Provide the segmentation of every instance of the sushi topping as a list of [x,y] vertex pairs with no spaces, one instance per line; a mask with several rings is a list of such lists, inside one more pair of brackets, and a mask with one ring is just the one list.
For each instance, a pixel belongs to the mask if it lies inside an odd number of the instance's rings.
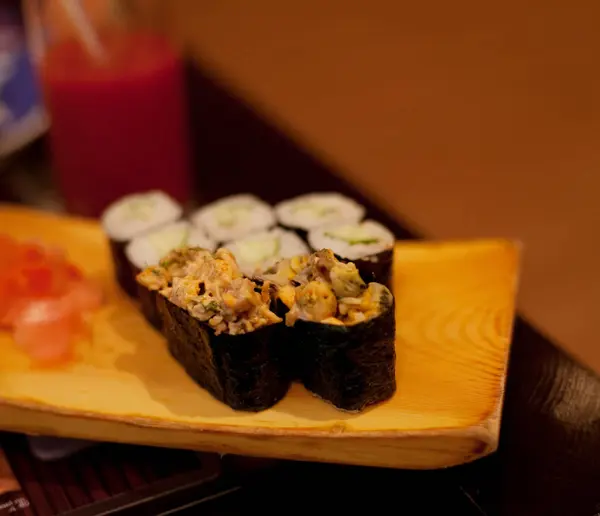
[[336,316],[337,310],[337,300],[334,292],[330,285],[320,281],[312,281],[296,288],[294,302],[290,312],[288,312],[286,320],[289,325],[293,325],[296,319],[301,319],[313,321],[322,321]]
[[[270,310],[271,294],[271,284],[267,281],[260,285],[243,275],[232,253],[222,248],[213,253],[205,251],[200,253],[188,253],[185,248],[178,251],[181,257],[191,257],[176,270],[184,272],[182,275],[171,275],[171,284],[161,289],[160,293],[176,305],[187,310],[192,316],[201,321],[206,322],[214,329],[216,335],[223,333],[235,335],[251,332],[261,327],[283,321]],[[154,268],[149,268],[138,275],[138,281],[143,282],[155,276]],[[160,264],[172,263],[172,259],[163,259]]]
[[348,297],[359,296],[366,287],[365,283],[360,276],[359,272],[355,264],[342,262],[337,259],[332,251],[328,249],[324,249],[314,253],[308,258],[306,266],[292,279],[301,284],[316,280],[330,284],[337,297]]
[[[307,258],[303,257],[281,262],[270,276],[276,279],[278,285],[278,298],[290,309],[286,316],[286,325],[293,326],[297,320],[301,320],[347,326],[364,322],[380,314],[384,303],[392,295],[386,287],[377,283],[364,284],[354,263],[341,263],[328,248],[312,254]],[[287,284],[283,283],[287,278]]]
[[192,264],[202,256],[212,254],[203,248],[195,247],[180,247],[170,251],[159,261],[158,265],[150,266],[140,272],[137,277],[137,281],[142,285],[150,290],[160,290],[171,285],[175,277],[181,277],[186,274],[188,265]]
[[99,286],[87,278],[77,266],[70,262],[60,249],[36,243],[21,243],[0,234],[0,328],[11,331],[17,344],[35,363],[46,366],[61,363],[72,357],[75,344],[85,333],[88,315],[101,307],[103,303],[103,294]]
[[150,290],[157,291],[162,289],[168,287],[172,280],[172,277],[165,268],[158,266],[151,266],[140,272],[137,276],[137,281]]

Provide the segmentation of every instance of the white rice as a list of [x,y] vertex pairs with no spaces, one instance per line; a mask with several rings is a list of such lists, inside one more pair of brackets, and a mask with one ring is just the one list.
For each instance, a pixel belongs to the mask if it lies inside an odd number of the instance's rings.
[[235,257],[242,271],[248,275],[260,274],[280,260],[303,254],[308,254],[309,249],[305,242],[293,232],[284,230],[280,228],[275,228],[269,231],[260,232],[228,243],[223,246],[230,250]]
[[139,269],[143,269],[149,266],[157,264],[161,258],[174,249],[185,246],[191,246],[204,248],[212,252],[216,249],[216,244],[206,236],[204,232],[187,221],[179,221],[164,226],[159,229],[134,238],[127,246],[125,250],[126,257],[133,265]]
[[252,194],[237,194],[220,199],[196,211],[190,218],[193,223],[204,230],[215,242],[224,242],[240,238],[251,233],[269,229],[274,226],[276,221],[272,207]]
[[112,203],[104,212],[101,218],[101,224],[105,232],[111,240],[118,242],[126,242],[139,235],[181,218],[183,211],[182,207],[168,195],[161,191],[155,190],[128,195]]
[[312,229],[338,223],[350,223],[359,222],[365,216],[365,208],[352,199],[337,193],[328,192],[308,194],[284,201],[275,206],[276,215],[281,224],[290,228],[296,228],[308,231]]
[[309,244],[313,250],[319,250],[325,248],[331,249],[337,255],[348,260],[356,260],[372,256],[393,247],[395,240],[393,233],[376,221],[367,220],[357,223],[334,225],[316,229],[309,232],[308,237]]

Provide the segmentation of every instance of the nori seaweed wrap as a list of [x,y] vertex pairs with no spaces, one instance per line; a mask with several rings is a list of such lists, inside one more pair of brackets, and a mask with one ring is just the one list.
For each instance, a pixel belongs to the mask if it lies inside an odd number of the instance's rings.
[[358,269],[362,279],[367,283],[374,282],[380,283],[391,289],[393,286],[393,272],[394,248],[392,247],[381,252],[358,259],[350,260],[341,256],[336,254],[336,258],[347,263],[353,262]]
[[203,248],[190,246],[175,248],[169,252],[159,260],[158,264],[147,267],[142,270],[137,270],[137,297],[140,304],[141,312],[149,323],[158,330],[162,330],[162,320],[157,306],[158,302],[159,291],[163,289],[171,286],[174,278],[184,276],[187,263],[196,259],[204,255],[210,255],[210,251]]
[[355,412],[391,398],[396,390],[395,371],[395,319],[393,295],[387,287],[378,283],[365,284],[354,264],[339,261],[330,249],[324,249],[311,255],[283,261],[263,277],[277,285],[279,301],[288,309],[277,312],[284,317],[293,339],[288,348],[293,354],[293,359],[287,361],[291,375],[300,379],[308,390],[342,410]]
[[129,261],[127,259],[125,251],[126,247],[129,242],[121,242],[109,239],[109,247],[114,269],[114,276],[123,292],[125,292],[130,298],[135,298],[137,289],[135,278],[136,272]]
[[342,410],[356,412],[391,398],[396,391],[395,368],[395,321],[393,297],[390,295],[384,302],[386,306],[380,315],[367,321],[350,326],[298,320],[295,324],[295,346],[299,364],[297,373],[301,381],[308,390]]
[[[157,290],[156,305],[162,331],[167,339],[170,352],[192,379],[216,398],[236,410],[258,411],[267,409],[283,398],[290,385],[290,380],[283,363],[283,353],[286,343],[280,337],[280,330],[284,329],[283,320],[271,311],[272,298],[269,284],[259,285],[241,273],[233,255],[224,248],[212,253],[204,251],[181,264],[181,270],[171,276],[167,287]],[[155,275],[155,268],[147,268],[137,279],[141,282]],[[164,258],[161,263],[164,269],[169,263]]]
[[160,331],[162,328],[162,323],[161,316],[158,310],[158,301],[159,291],[154,289],[148,288],[138,283],[137,286],[137,295],[141,311],[147,321],[156,329]]
[[163,323],[163,332],[167,340],[170,353],[178,361],[193,380],[217,399],[236,410],[257,411],[268,409],[284,398],[291,384],[282,363],[282,353],[284,341],[279,338],[280,324],[269,325],[252,332],[238,335],[222,334],[218,335],[206,324],[196,319],[187,311],[162,298],[158,304]]

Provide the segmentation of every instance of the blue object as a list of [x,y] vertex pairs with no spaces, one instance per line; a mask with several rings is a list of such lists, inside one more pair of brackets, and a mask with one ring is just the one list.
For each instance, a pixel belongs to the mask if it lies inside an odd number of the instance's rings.
[[26,30],[20,8],[20,2],[6,1],[0,3],[0,157],[8,154],[25,145],[42,134],[47,128],[48,124],[41,93],[27,47]]

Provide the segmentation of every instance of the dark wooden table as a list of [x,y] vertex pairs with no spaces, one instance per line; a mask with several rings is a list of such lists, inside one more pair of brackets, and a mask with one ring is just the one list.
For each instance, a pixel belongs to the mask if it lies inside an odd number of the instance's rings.
[[[328,504],[337,511],[355,508],[359,502],[375,514],[389,510],[412,515],[437,514],[535,516],[594,516],[600,513],[600,378],[573,360],[520,317],[515,328],[502,421],[501,441],[498,452],[472,464],[440,471],[414,472],[281,461],[275,471],[255,478],[247,475],[240,489],[189,507],[172,507],[170,514],[238,514],[255,512],[278,514],[292,507],[297,510],[314,510]],[[251,191],[271,202],[309,191],[332,190],[344,192],[364,202],[371,216],[388,225],[400,239],[427,237],[413,233],[402,221],[394,220],[343,180],[334,169],[304,150],[291,139],[259,116],[202,71],[190,70],[191,114],[195,157],[198,201],[203,203],[234,192]],[[33,203],[53,189],[46,172],[47,160],[42,145],[38,144],[31,149],[14,157],[2,167],[6,171],[0,175],[0,200]],[[44,207],[60,207],[51,203]]]

